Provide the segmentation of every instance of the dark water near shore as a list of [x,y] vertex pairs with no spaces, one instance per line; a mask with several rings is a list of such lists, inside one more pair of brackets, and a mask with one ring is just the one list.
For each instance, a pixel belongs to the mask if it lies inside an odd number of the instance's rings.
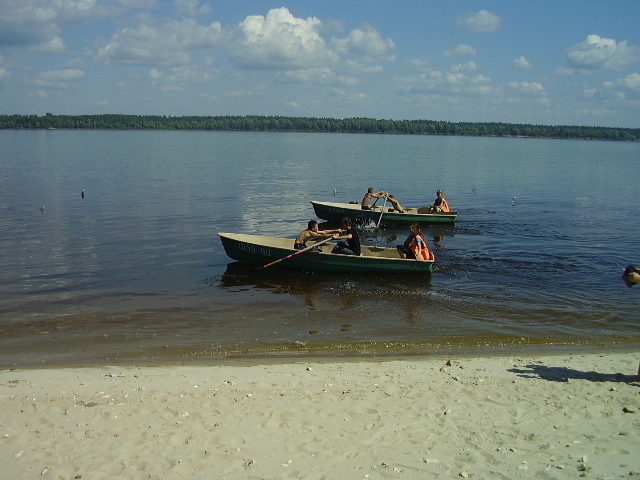
[[[557,140],[367,135],[201,132],[0,131],[0,365],[103,363],[136,359],[191,359],[231,355],[408,353],[523,348],[553,345],[637,344],[640,337],[640,285],[629,289],[619,277],[627,263],[640,263],[638,180],[640,144]],[[359,201],[369,185],[393,193],[406,207],[430,205],[440,187],[460,218],[455,226],[425,226],[424,231],[436,255],[436,269],[430,277],[337,275],[293,272],[275,267],[243,278],[233,274],[244,268],[225,256],[217,232],[256,233],[294,238],[314,216],[309,200]],[[407,231],[366,228],[361,233],[368,243],[393,246],[405,239]]]

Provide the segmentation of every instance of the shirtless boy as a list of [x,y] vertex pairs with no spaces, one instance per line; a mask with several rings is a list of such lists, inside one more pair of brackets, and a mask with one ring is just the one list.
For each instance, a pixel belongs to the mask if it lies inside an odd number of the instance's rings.
[[374,189],[373,187],[369,187],[367,192],[363,198],[362,202],[361,203],[361,209],[366,210],[371,210],[371,207],[369,207],[369,204],[372,198],[384,198],[388,195],[386,193],[382,191],[380,192],[374,193]]
[[308,228],[300,233],[296,239],[294,243],[294,248],[300,250],[307,248],[306,244],[308,240],[317,239],[323,239],[330,238],[335,235],[341,233],[341,230],[329,230],[323,231],[319,230],[317,221],[312,220],[308,222]]

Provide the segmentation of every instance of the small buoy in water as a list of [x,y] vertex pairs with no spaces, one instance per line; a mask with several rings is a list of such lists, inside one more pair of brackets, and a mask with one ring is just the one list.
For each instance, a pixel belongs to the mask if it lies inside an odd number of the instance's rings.
[[335,198],[337,193],[337,189],[335,188],[334,187],[333,196]]
[[84,198],[85,194],[85,190],[83,189],[82,188],[81,197],[82,198]]
[[516,202],[516,197],[513,197],[512,200],[512,204],[513,206]]
[[43,213],[45,213],[45,207],[43,204],[43,206],[38,209]]

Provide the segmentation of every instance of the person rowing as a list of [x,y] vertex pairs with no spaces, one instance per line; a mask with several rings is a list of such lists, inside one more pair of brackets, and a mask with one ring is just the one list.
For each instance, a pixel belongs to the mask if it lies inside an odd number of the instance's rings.
[[367,192],[363,198],[361,205],[361,210],[369,210],[373,209],[368,205],[373,198],[377,199],[382,198],[386,198],[387,194],[382,191],[378,192],[374,192],[374,187],[369,187]]
[[[295,240],[294,243],[294,249],[301,250],[307,248],[306,243],[310,240],[315,240],[331,238],[341,233],[340,229],[332,230],[319,230],[318,221],[312,220],[308,222],[307,229],[301,232]],[[320,251],[320,248],[312,250],[315,251]]]

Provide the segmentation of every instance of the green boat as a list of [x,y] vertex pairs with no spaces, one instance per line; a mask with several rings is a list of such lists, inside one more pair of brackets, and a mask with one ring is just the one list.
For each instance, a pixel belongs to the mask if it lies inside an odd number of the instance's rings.
[[379,206],[372,206],[370,210],[362,210],[359,204],[329,202],[311,201],[313,207],[316,215],[319,219],[338,221],[345,217],[351,217],[353,221],[360,222],[372,222],[376,224],[383,224],[392,226],[403,225],[408,225],[412,223],[425,224],[454,223],[457,218],[457,212],[447,212],[433,213],[429,212],[428,207],[420,208],[405,208],[404,213],[400,213],[395,211],[387,205]]
[[[362,245],[362,252],[360,256],[330,253],[334,245],[323,242],[318,242],[318,251],[305,251],[293,249],[293,239],[244,234],[224,233],[218,233],[226,253],[229,257],[240,262],[245,262],[262,265],[278,263],[278,267],[292,268],[315,271],[375,273],[427,273],[432,271],[434,260],[420,261],[412,259],[401,259],[395,248]],[[313,245],[310,241],[309,248]]]

